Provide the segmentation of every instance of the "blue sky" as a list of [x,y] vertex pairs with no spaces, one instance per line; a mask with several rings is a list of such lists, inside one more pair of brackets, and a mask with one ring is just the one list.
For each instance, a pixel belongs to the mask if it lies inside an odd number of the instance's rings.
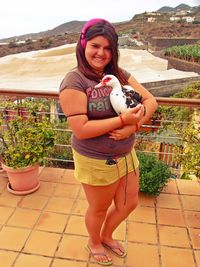
[[145,12],[146,11],[155,11],[164,6],[169,6],[174,7],[182,3],[192,6],[200,5],[200,0],[126,0],[69,0],[71,1],[63,0],[50,1],[44,0],[18,0],[8,1],[4,0],[1,2],[0,19],[0,39],[13,36],[18,35],[43,31],[51,29],[61,24],[74,20],[85,21],[95,17],[105,18],[111,22],[117,22],[129,20],[136,14]]

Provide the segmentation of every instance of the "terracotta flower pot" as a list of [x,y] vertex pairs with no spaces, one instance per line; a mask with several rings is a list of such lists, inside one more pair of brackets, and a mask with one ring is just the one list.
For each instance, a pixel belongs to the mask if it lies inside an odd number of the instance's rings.
[[35,191],[39,188],[39,181],[38,177],[39,173],[39,164],[37,164],[30,166],[25,167],[16,169],[7,166],[2,163],[2,167],[7,173],[9,181],[8,190],[13,193],[16,194],[26,194],[31,193]]

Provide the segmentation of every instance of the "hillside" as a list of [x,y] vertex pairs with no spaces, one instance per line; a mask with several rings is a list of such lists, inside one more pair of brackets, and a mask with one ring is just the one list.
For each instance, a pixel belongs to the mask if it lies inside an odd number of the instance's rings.
[[[187,5],[182,4],[174,8],[168,7],[163,7],[154,12],[147,12],[135,15],[130,21],[127,21],[113,24],[119,36],[127,35],[131,38],[136,38],[145,43],[151,42],[152,38],[156,37],[181,38],[200,38],[200,6],[194,7],[192,8]],[[29,51],[51,48],[65,44],[76,43],[78,39],[81,29],[85,22],[86,21],[72,21],[60,25],[51,30],[37,33],[28,34],[0,40],[2,42],[6,42],[9,44],[0,45],[0,57],[12,54]],[[194,21],[189,23],[185,20],[189,16],[195,19]],[[180,19],[171,22],[171,17]]]

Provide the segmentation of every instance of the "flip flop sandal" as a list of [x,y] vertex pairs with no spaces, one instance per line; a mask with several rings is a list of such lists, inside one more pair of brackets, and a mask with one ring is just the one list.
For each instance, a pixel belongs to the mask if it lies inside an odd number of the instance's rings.
[[[93,258],[96,262],[97,263],[100,265],[104,266],[108,266],[113,264],[112,260],[108,260],[108,255],[107,257],[106,253],[94,253],[92,252],[90,247],[89,246],[88,244],[85,248],[86,248],[86,249],[89,253],[89,255],[93,257]],[[96,256],[105,256],[107,259],[107,261],[105,262],[98,260],[97,260]]]
[[[118,257],[123,258],[127,255],[126,251],[124,251],[118,246],[120,245],[109,245],[103,242],[102,241],[102,245],[110,251],[115,255]],[[116,249],[120,251],[121,252],[123,253],[121,254],[117,252],[116,253]]]

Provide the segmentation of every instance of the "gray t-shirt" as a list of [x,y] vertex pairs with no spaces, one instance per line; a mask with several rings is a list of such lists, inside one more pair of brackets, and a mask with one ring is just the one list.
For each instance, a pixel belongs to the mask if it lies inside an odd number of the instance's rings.
[[[89,79],[82,74],[79,70],[75,68],[71,71],[67,73],[60,86],[60,91],[70,89],[78,90],[85,93],[87,95],[88,103],[87,110],[88,120],[94,120],[103,119],[117,116],[111,105],[109,96],[112,89],[107,86],[99,88],[95,88],[93,87],[99,83]],[[104,135],[92,138],[86,139],[79,139],[74,135],[72,135],[72,147],[79,153],[86,156],[93,158],[101,159],[105,159],[119,157],[123,156],[127,154],[131,151],[134,142],[135,136],[134,134],[128,138],[121,140],[117,141],[109,138],[109,134],[104,134]],[[126,76],[128,78],[131,74],[123,70]],[[70,101],[76,101],[75,99]]]

